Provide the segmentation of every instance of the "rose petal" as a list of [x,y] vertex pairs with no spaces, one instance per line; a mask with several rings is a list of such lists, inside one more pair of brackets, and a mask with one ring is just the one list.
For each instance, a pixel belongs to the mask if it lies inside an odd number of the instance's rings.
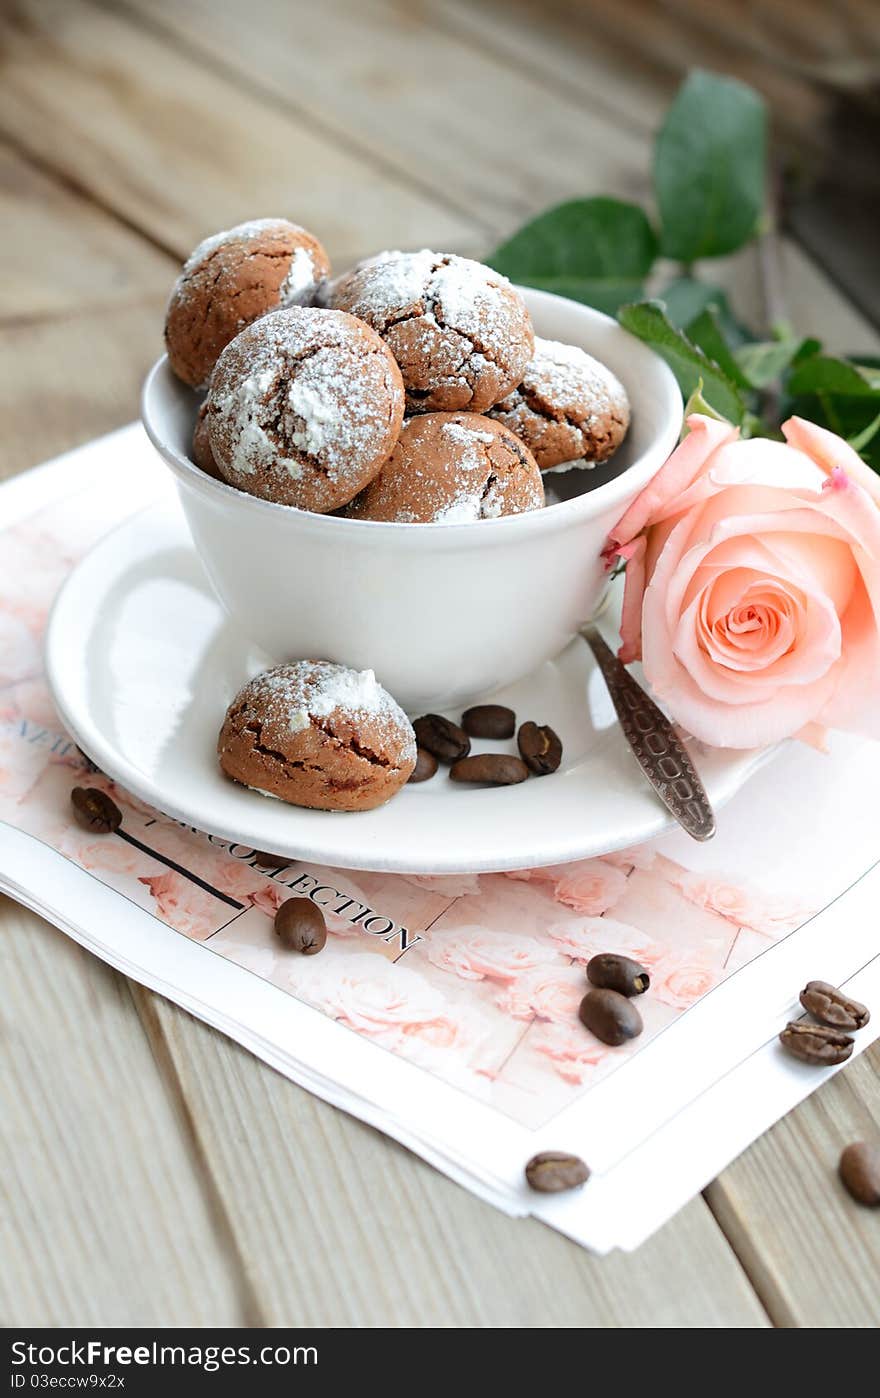
[[655,522],[666,517],[669,507],[700,475],[707,460],[718,447],[739,437],[739,429],[726,422],[722,423],[699,414],[692,414],[687,418],[688,434],[653,479],[638,496],[608,537],[616,544],[627,543],[642,531],[646,524]]
[[876,503],[880,504],[880,478],[861,458],[851,445],[834,433],[802,418],[792,417],[781,426],[787,442],[810,457],[827,475],[836,467],[842,467],[851,478],[861,486]]

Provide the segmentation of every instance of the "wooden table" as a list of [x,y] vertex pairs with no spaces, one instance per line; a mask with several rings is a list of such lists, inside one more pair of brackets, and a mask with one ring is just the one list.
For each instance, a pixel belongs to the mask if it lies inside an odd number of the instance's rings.
[[[511,1222],[373,1131],[311,1097],[187,1014],[110,970],[45,923],[7,901],[2,903],[4,1132],[9,1160],[2,1173],[0,1319],[5,1325],[642,1326],[875,1325],[880,1317],[880,1214],[854,1207],[833,1179],[840,1147],[880,1127],[880,1048],[866,1054],[767,1134],[636,1254],[595,1259],[536,1222]],[[671,76],[621,54],[618,42],[537,7],[435,0],[406,5],[387,0],[251,0],[223,5],[203,0],[16,0],[5,9],[0,87],[0,194],[5,266],[0,286],[4,366],[0,379],[1,469],[6,476],[135,417],[140,379],[159,349],[164,301],[178,262],[205,232],[277,210],[317,230],[339,266],[377,247],[430,245],[481,254],[524,217],[560,197],[593,192],[644,195],[652,130],[669,96]],[[785,244],[782,261],[790,317],[846,350],[875,348],[877,339],[795,245]],[[758,276],[752,252],[724,264],[722,275],[759,320]]]

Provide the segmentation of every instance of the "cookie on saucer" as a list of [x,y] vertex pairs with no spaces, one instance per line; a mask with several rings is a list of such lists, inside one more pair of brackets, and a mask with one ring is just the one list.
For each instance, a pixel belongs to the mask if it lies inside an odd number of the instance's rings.
[[218,739],[219,764],[228,777],[255,790],[297,806],[334,811],[364,811],[385,803],[406,783],[416,763],[416,739],[409,720],[390,695],[379,685],[371,671],[358,672],[331,662],[301,660],[267,670],[247,683],[229,706]]

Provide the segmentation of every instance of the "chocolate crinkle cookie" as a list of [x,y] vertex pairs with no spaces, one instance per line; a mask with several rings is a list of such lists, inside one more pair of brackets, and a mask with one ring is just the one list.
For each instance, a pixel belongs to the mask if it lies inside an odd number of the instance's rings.
[[470,259],[425,250],[414,253],[383,253],[339,279],[332,288],[331,304],[364,320],[384,338],[400,366],[407,393],[409,413],[464,409],[481,413],[504,397],[521,379],[533,351],[534,337],[529,313],[521,296],[502,275]]
[[271,310],[311,302],[330,273],[330,263],[322,244],[310,232],[284,219],[257,219],[206,238],[190,255],[174,287],[166,313],[165,342],[173,373],[193,387],[206,386],[222,349],[246,326]]
[[277,503],[326,514],[347,503],[375,477],[395,444],[403,421],[404,393],[400,372],[386,344],[366,323],[340,311],[297,307],[268,314],[240,333],[223,351],[214,371],[206,409],[211,450],[222,479],[246,492]]
[[205,473],[217,479],[222,479],[211,449],[207,413],[207,399],[199,408],[193,433],[191,452],[193,462]]
[[489,410],[491,417],[507,426],[529,447],[542,471],[571,461],[595,465],[608,459],[619,447],[629,427],[630,409],[626,391],[613,372],[578,347],[537,338],[533,356],[518,386]]
[[371,671],[359,672],[328,662],[302,660],[268,670],[247,683],[229,706],[218,739],[219,762],[224,774],[241,784],[294,805],[325,810],[352,811],[369,810],[384,803],[406,783],[416,763],[416,743],[412,726],[400,707],[378,683]]
[[346,513],[353,518],[409,523],[465,523],[538,509],[544,505],[543,483],[537,464],[523,443],[501,424],[483,416],[469,413],[435,413],[416,416],[406,421],[395,448],[374,480],[349,507]]

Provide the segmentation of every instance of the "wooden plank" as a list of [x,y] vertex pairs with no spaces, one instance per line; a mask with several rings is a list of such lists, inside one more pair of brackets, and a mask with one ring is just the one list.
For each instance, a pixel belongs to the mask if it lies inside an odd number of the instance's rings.
[[247,218],[281,211],[314,228],[333,256],[344,264],[368,250],[391,245],[471,245],[484,227],[477,216],[461,216],[444,200],[440,183],[434,196],[412,176],[403,181],[366,158],[363,149],[328,138],[310,116],[301,116],[230,84],[116,13],[76,0],[22,0],[0,18],[0,131],[47,167],[59,172],[144,232],[159,245],[183,257],[202,235]]
[[[624,123],[654,128],[674,88],[692,67],[703,67],[737,77],[757,88],[773,106],[775,126],[788,147],[813,152],[829,149],[825,119],[829,106],[828,81],[834,74],[835,50],[848,58],[852,75],[864,42],[856,24],[848,29],[818,0],[810,4],[811,17],[805,18],[805,4],[762,6],[759,16],[746,15],[738,1],[675,0],[660,6],[653,0],[589,0],[549,0],[538,9],[524,0],[488,0],[476,7],[463,0],[432,0],[457,30],[507,53],[519,63],[544,76],[548,84],[579,95],[582,103],[593,101],[594,87],[604,104]],[[796,46],[806,36],[811,46],[810,62],[795,58]]]
[[[171,0],[125,0],[144,22],[162,27],[240,81],[256,82],[279,100],[295,107],[306,101],[320,107],[322,121],[344,141],[356,130],[386,164],[406,172],[430,148],[432,166],[447,192],[508,233],[522,216],[569,196],[602,191],[644,198],[648,186],[651,137],[672,94],[673,80],[646,61],[622,60],[618,36],[603,37],[606,9],[600,6],[596,25],[504,0],[477,6],[458,0],[432,0],[405,14],[390,0],[326,0],[320,9],[283,0],[264,0],[265,24],[256,24],[239,8],[195,0],[182,7]],[[793,243],[784,242],[782,272],[792,322],[806,333],[830,319],[838,339],[828,340],[831,350],[867,349],[875,337],[866,320],[847,304]],[[761,329],[765,314],[754,248],[739,256],[705,264],[700,274],[730,290],[745,317]],[[510,152],[509,130],[518,132],[515,157]],[[326,84],[325,72],[341,73],[342,81]]]
[[[0,142],[0,224],[4,233],[4,274],[0,282],[0,329],[14,330],[23,323],[126,303],[130,305],[166,297],[174,264],[147,240],[138,237],[94,208],[92,204],[33,168],[8,146]],[[68,225],[75,217],[75,236],[70,236]]]
[[171,1325],[242,1325],[253,1314],[240,1287],[238,1262],[219,1215],[204,1187],[204,1173],[189,1144],[132,1004],[127,981],[34,915],[1,898],[3,987],[3,1110],[0,1120],[5,1165],[0,1182],[0,1317],[4,1326]]
[[739,1266],[699,1197],[636,1254],[597,1259],[535,1220],[509,1220],[373,1130],[317,1100],[172,1004],[136,991],[136,997],[158,1053],[167,1053],[202,1152],[210,1167],[257,1305],[269,1325],[518,1327],[659,1326],[759,1327],[768,1323]]
[[880,1210],[861,1207],[848,1197],[836,1175],[840,1152],[851,1140],[880,1140],[880,1045],[876,1044],[781,1121],[717,1178],[706,1194],[709,1202],[776,1326],[874,1328],[880,1323]]
[[141,381],[148,366],[161,351],[164,307],[176,262],[96,208],[91,202],[32,167],[7,146],[0,146],[0,218],[4,231],[4,260],[9,273],[0,284],[0,344],[5,369],[0,379],[0,419],[4,423],[0,478],[6,477],[136,418]]
[[161,353],[164,299],[155,298],[143,306],[123,306],[54,319],[14,322],[0,329],[4,371],[0,378],[0,420],[3,424],[0,480],[136,418],[142,381],[148,366]]
[[433,3],[403,8],[392,0],[326,0],[319,6],[280,0],[263,0],[260,24],[246,8],[196,0],[181,6],[173,0],[133,0],[125,9],[185,41],[189,50],[273,96],[288,109],[310,109],[342,143],[357,139],[401,174],[430,178],[433,186],[499,233],[555,199],[577,194],[606,192],[634,196],[645,187],[643,143],[630,129],[590,101],[576,100],[563,88],[548,89],[548,84],[437,20]]

